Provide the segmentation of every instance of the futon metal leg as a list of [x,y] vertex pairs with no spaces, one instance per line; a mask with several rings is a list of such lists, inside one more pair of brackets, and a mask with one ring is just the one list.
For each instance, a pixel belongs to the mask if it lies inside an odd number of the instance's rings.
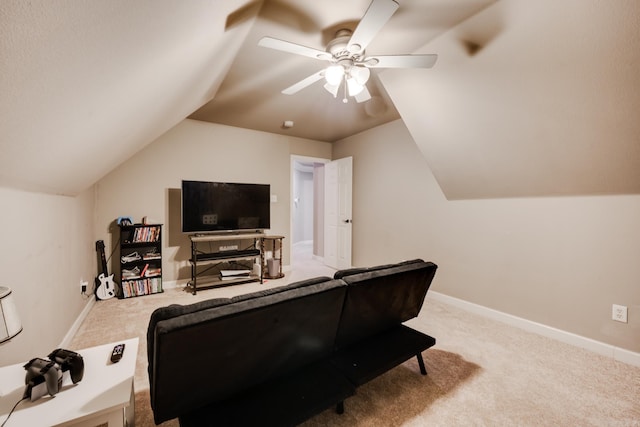
[[343,414],[344,412],[344,403],[345,402],[341,401],[337,403],[336,408],[336,413],[339,414]]
[[419,365],[421,374],[423,375],[427,375],[427,371],[422,357],[421,353],[419,353],[416,355]]

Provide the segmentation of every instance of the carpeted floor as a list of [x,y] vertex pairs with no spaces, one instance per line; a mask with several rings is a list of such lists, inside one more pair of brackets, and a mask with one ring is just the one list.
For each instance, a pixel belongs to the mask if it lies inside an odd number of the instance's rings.
[[[327,426],[602,426],[640,426],[640,369],[608,358],[467,312],[428,297],[419,317],[410,321],[409,325],[437,338],[437,345],[423,353],[429,376],[421,376],[415,358],[359,388],[356,395],[345,401],[345,413],[340,416],[330,409],[305,422],[304,427]],[[136,427],[154,426],[149,403],[145,337],[149,316],[155,308],[173,303],[186,304],[210,298],[231,296],[269,287],[280,286],[305,278],[332,274],[331,270],[314,263],[312,259],[300,257],[294,265],[294,270],[283,279],[201,291],[195,297],[181,289],[169,289],[162,294],[122,300],[112,299],[96,303],[70,344],[72,350],[138,336],[140,340],[135,378],[136,404]],[[171,420],[161,426],[178,426],[177,420]]]

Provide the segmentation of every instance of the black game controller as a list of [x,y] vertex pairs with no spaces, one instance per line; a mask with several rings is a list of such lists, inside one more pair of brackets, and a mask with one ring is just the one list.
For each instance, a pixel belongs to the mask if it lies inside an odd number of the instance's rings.
[[30,398],[34,400],[42,396],[45,393],[40,393],[36,396],[33,389],[45,382],[48,394],[52,396],[58,393],[62,386],[62,373],[56,364],[52,361],[40,358],[33,358],[24,367],[27,371],[25,379],[26,388],[24,393],[23,398]]
[[48,355],[49,359],[50,359],[60,366],[62,372],[69,371],[72,382],[75,384],[82,380],[84,372],[84,362],[82,356],[78,353],[68,350],[58,348]]

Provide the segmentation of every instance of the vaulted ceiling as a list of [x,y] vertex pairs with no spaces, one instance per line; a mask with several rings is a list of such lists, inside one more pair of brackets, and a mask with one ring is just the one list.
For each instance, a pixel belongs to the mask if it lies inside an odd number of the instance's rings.
[[[336,99],[323,88],[323,83],[318,82],[293,95],[283,95],[281,91],[327,66],[327,62],[257,46],[261,37],[268,36],[324,51],[329,41],[342,29],[354,30],[366,11],[372,0],[354,0],[348,1],[279,0],[265,2],[256,21],[241,47],[226,77],[214,98],[190,116],[195,119],[324,141],[332,142],[401,117],[377,76],[383,69],[372,69],[373,76],[367,84],[373,99],[359,104],[352,97],[347,104],[342,102],[342,92]],[[399,0],[399,7],[366,48],[367,55],[410,54],[489,5],[496,0]],[[424,78],[429,78],[430,69],[422,69],[419,74]],[[293,121],[293,128],[282,127],[284,120]]]
[[[640,2],[633,0],[606,2],[595,0],[397,0],[401,6],[366,49],[374,54],[438,53],[438,62],[432,69],[375,71],[368,87],[374,98],[362,104],[335,99],[317,83],[294,95],[283,95],[281,90],[319,70],[320,61],[256,46],[261,36],[271,36],[322,50],[337,28],[353,28],[366,11],[370,0],[265,0],[185,1],[69,0],[64,2],[7,0],[0,3],[0,186],[57,194],[78,194],[186,117],[200,120],[332,142],[401,117],[428,162],[448,199],[559,195],[640,194],[640,120]],[[281,127],[284,120],[295,122],[291,129]]]

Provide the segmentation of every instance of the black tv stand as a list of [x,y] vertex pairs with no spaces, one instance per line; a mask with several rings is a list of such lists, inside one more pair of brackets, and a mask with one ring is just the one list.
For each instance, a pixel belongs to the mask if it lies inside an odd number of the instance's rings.
[[[240,232],[231,232],[212,234],[195,234],[190,236],[192,256],[190,260],[191,266],[191,281],[187,283],[191,288],[192,294],[196,294],[198,289],[211,288],[258,281],[263,284],[263,268],[259,268],[258,275],[252,271],[249,276],[230,279],[224,279],[209,273],[222,263],[243,260],[255,260],[259,259],[259,266],[263,266],[262,240],[265,235],[262,231]],[[213,242],[234,241],[252,241],[251,248],[210,251],[202,248],[202,244]]]

